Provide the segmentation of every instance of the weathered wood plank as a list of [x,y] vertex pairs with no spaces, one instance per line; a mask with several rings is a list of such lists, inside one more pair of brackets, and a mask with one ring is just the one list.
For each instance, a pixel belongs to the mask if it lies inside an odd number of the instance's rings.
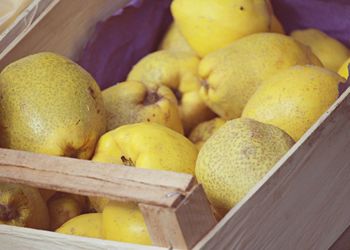
[[164,250],[165,248],[131,244],[90,238],[67,235],[46,231],[2,225],[0,225],[0,234],[1,250],[8,250],[20,249],[41,250],[45,249],[56,250],[104,250],[108,249],[112,250]]
[[130,0],[94,0],[90,1],[84,0],[59,0],[59,2],[50,12],[46,13],[46,16],[19,42],[15,48],[5,55],[0,56],[0,70],[12,62],[25,56],[39,52],[46,51],[55,52],[73,59],[77,58],[94,29],[97,22],[113,14],[113,12],[127,4]]
[[313,249],[321,250],[330,248],[350,224],[350,98],[348,89],[336,103],[332,106],[291,150],[239,204],[226,215],[222,221],[197,245],[195,249],[261,249],[275,250]]
[[25,35],[29,33],[42,18],[57,4],[59,0],[33,0],[31,4],[17,17],[14,23],[7,28],[4,32],[0,33],[0,58],[6,54],[22,40]]
[[[195,182],[194,177],[190,175],[172,172],[153,170],[149,170],[131,167],[121,166],[112,164],[96,163],[86,160],[81,160],[63,157],[58,157],[6,149],[0,149],[0,181],[20,183],[28,185],[42,188],[93,196],[101,196],[115,200],[131,201],[163,206],[170,207],[174,206],[183,199],[182,194],[189,190]],[[176,192],[171,197],[167,194]]]
[[178,206],[177,208],[168,208],[143,204],[139,205],[145,219],[149,232],[151,233],[152,241],[155,245],[172,247],[178,249],[190,249],[207,233],[215,226],[216,220],[211,210],[210,205],[206,197],[203,189],[201,185],[196,185],[182,202]]

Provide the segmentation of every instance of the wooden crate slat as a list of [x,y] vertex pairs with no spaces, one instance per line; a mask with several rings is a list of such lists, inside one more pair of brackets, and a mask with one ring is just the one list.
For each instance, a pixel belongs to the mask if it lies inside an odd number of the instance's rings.
[[328,249],[340,236],[350,224],[350,128],[350,90],[349,88],[292,149],[246,197],[233,209],[224,218],[194,249],[266,249],[270,250],[279,249]]
[[57,4],[59,0],[33,0],[31,4],[16,18],[15,22],[8,27],[3,33],[0,33],[0,58],[10,51],[14,47],[18,44],[23,37],[30,32],[33,27]]
[[0,181],[21,183],[42,188],[94,196],[103,196],[115,200],[133,201],[169,207],[175,206],[184,197],[183,194],[191,188],[195,181],[193,176],[179,173],[155,170],[150,170],[121,166],[110,164],[95,163],[91,161],[44,155],[6,149],[0,149]]
[[0,225],[0,235],[1,249],[4,250],[25,249],[36,250],[42,250],[46,249],[55,250],[108,250],[164,250],[167,248],[140,245],[110,241],[90,238],[67,235],[47,231],[24,228],[4,225]]
[[[5,54],[0,55],[0,71],[6,66],[12,62],[23,57],[24,55],[33,54],[38,52],[47,51],[55,52],[68,57],[75,59],[79,56],[84,46],[94,29],[96,23],[102,20],[132,0],[59,0],[56,6],[49,12],[45,13],[45,17],[17,44],[14,49]],[[44,0],[47,1],[55,1],[53,0]]]
[[148,204],[138,204],[144,216],[149,232],[151,232],[152,241],[155,245],[172,247],[176,249],[190,249],[206,234],[217,224],[216,220],[211,210],[210,205],[204,193],[204,188],[200,185],[196,185],[177,208],[168,208],[150,205]]

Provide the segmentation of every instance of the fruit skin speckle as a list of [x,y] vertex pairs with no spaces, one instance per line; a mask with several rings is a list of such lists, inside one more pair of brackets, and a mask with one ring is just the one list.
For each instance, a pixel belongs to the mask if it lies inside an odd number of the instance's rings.
[[0,74],[0,147],[9,148],[54,155],[71,156],[87,159],[91,157],[96,143],[100,135],[105,132],[106,126],[105,110],[100,90],[96,82],[83,68],[66,58],[49,52],[44,52],[22,58],[6,67]]
[[208,139],[199,152],[195,171],[198,181],[203,184],[204,188],[209,200],[219,213],[224,214],[243,198],[246,194],[274,165],[289,149],[294,143],[293,139],[287,134],[276,127],[245,118],[239,118],[227,122]]
[[309,64],[318,65],[322,65],[318,58],[311,52],[311,49],[299,43],[290,37],[281,34],[273,33],[257,33],[237,40],[227,47],[221,49],[209,54],[200,61],[199,68],[199,75],[204,83],[199,92],[201,97],[204,101],[217,115],[226,120],[233,119],[240,117],[245,106],[250,98],[259,87],[264,80],[281,71],[295,65],[304,65]]
[[338,87],[340,82],[345,82],[345,79],[341,78],[338,74],[322,67],[311,65],[297,65],[281,71],[262,82],[261,86],[252,96],[243,110],[242,117],[247,117],[265,123],[273,125],[288,133],[296,142],[336,100],[339,94]]

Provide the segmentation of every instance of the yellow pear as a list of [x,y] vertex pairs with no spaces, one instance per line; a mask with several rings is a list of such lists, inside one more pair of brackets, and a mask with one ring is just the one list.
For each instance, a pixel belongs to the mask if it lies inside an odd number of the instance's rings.
[[[119,164],[141,168],[163,170],[187,173],[194,175],[194,169],[198,151],[194,144],[182,135],[168,128],[155,123],[138,123],[136,124],[124,125],[103,135],[98,142],[94,156],[92,160],[98,162]],[[108,199],[97,197],[89,197],[91,205],[96,211],[100,212],[108,203]]]
[[349,76],[349,69],[348,69],[350,62],[350,58],[349,58],[343,62],[341,66],[338,70],[338,74],[344,78],[347,79]]
[[0,147],[16,149],[53,155],[57,155],[87,159],[92,156],[97,141],[101,134],[105,132],[106,126],[105,110],[100,90],[94,79],[81,67],[69,59],[53,53],[44,52],[25,57],[8,65],[0,74]]
[[50,226],[51,230],[55,230],[62,225],[67,221],[74,217],[75,217],[81,214],[82,210],[81,206],[80,205],[74,198],[70,197],[62,197],[55,199],[51,200],[48,202],[48,206],[50,218]]
[[159,47],[159,50],[167,50],[182,51],[186,52],[195,53],[188,43],[187,42],[179,30],[176,26],[174,22],[173,22],[168,29],[168,30],[163,38],[161,43]]
[[211,137],[213,133],[219,129],[225,122],[226,121],[220,118],[214,118],[214,119],[207,121],[201,123],[194,128],[191,132],[189,136],[189,139],[195,144],[199,151],[201,148],[207,140]]
[[122,242],[126,242],[145,245],[151,245],[152,243],[143,217],[137,205],[132,203],[115,202],[111,202],[103,209],[102,218],[103,230],[104,234],[104,238],[108,240],[114,240]]
[[183,123],[186,134],[195,126],[199,123],[214,117],[213,113],[205,104],[199,95],[200,83],[198,76],[198,70],[199,58],[193,54],[188,52],[174,51],[168,51],[165,50],[152,53],[148,55],[141,60],[133,67],[128,76],[128,80],[140,81],[144,83],[148,86],[160,86],[164,85],[172,89],[178,100],[181,118]]
[[259,32],[267,32],[269,29],[271,14],[269,7],[265,0],[223,0],[219,1],[215,0],[174,0],[171,6],[171,10],[176,24],[187,41],[197,54],[202,57],[213,51],[226,47],[234,41],[247,35]]
[[126,81],[128,82],[123,82],[104,90],[102,94],[104,101],[107,114],[108,131],[127,124],[142,122],[154,122],[168,127],[180,133],[183,133],[183,129],[176,98],[170,89],[165,86],[158,86],[156,85],[147,87],[146,85],[140,82],[132,81]]
[[31,187],[19,184],[0,183],[0,224],[3,224],[41,229],[48,229],[50,221],[49,220],[48,209],[38,190],[38,189]]
[[265,80],[248,102],[243,112],[242,117],[250,118],[265,123],[274,125],[287,132],[296,142],[304,134],[325,111],[334,103],[338,96],[338,86],[340,82],[346,81],[336,73],[321,67],[310,65],[301,66],[297,65],[280,72]]
[[105,206],[109,203],[109,199],[108,198],[100,197],[90,196],[89,198],[88,196],[90,207],[90,209],[99,213],[102,213]]
[[103,135],[98,142],[92,161],[120,164],[131,166],[135,166],[139,168],[164,170],[194,174],[195,163],[198,152],[192,142],[182,135],[168,128],[155,123],[136,123],[122,126]]
[[56,230],[58,233],[74,235],[87,237],[103,239],[102,213],[89,213],[87,214],[80,215],[69,220]]
[[281,130],[276,127],[245,118],[239,118],[227,122],[208,139],[201,149],[198,156],[196,167],[196,176],[199,182],[202,183],[209,200],[219,213],[224,214],[240,201],[247,193],[274,165],[289,149],[294,143],[291,137]]
[[312,64],[321,65],[320,61],[313,55],[310,49],[291,38],[282,34],[272,33],[260,33],[247,36],[234,42],[230,46],[207,55],[201,62],[199,66],[199,73],[202,80],[202,86],[200,91],[200,95],[209,107],[213,110],[221,117],[227,120],[240,117],[243,109],[249,99],[254,93],[263,80],[283,69],[296,65]]
[[324,67],[334,71],[337,71],[342,64],[350,55],[349,51],[345,45],[321,31],[316,29],[306,29],[302,30],[296,30],[291,33],[291,36],[300,42],[310,47],[315,55],[318,57],[324,66]]

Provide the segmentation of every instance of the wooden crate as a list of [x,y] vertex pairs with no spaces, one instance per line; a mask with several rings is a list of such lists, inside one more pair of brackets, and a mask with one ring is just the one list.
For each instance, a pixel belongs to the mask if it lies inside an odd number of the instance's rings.
[[[136,169],[60,157],[54,157],[12,150],[0,149],[0,181],[18,182],[42,187],[88,195],[102,195],[113,199],[138,201],[153,239],[159,247],[149,247],[123,243],[57,234],[52,232],[8,226],[0,226],[1,249],[58,249],[164,249],[173,247],[178,248],[208,249],[266,249],[270,250],[291,249],[324,249],[341,250],[350,249],[350,230],[346,231],[350,224],[350,126],[350,88],[336,102],[250,192],[219,223],[215,225],[201,186],[196,183],[192,176],[167,172]],[[74,59],[78,55],[97,21],[103,19],[129,1],[123,0],[60,0],[57,6],[50,11],[15,47],[0,58],[0,70],[9,63],[27,55],[41,51],[53,51]]]
[[0,58],[4,55],[18,43],[39,21],[57,4],[59,0],[32,0],[32,3],[26,8],[22,12],[10,26],[2,32],[0,34]]

